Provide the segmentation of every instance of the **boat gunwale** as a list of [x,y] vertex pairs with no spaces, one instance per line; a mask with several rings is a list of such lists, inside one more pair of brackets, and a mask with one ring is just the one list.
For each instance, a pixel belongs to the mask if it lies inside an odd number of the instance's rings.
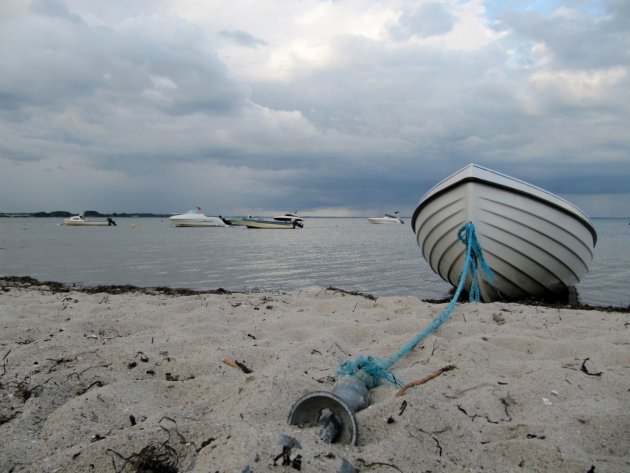
[[[411,224],[414,233],[416,233],[416,224],[418,216],[424,207],[441,196],[449,192],[455,188],[468,183],[480,183],[488,186],[518,194],[543,203],[566,215],[570,216],[578,221],[590,232],[593,239],[593,247],[597,242],[597,234],[591,223],[581,215],[561,206],[550,200],[541,197],[530,192],[512,187],[476,176],[466,176],[439,190],[431,194],[431,190],[425,194],[414,211]],[[560,199],[574,207],[572,204],[557,196],[525,182],[523,182],[502,174],[498,174],[502,176],[534,188],[537,190],[541,190],[550,195]],[[459,173],[456,173],[432,188],[433,190]]]

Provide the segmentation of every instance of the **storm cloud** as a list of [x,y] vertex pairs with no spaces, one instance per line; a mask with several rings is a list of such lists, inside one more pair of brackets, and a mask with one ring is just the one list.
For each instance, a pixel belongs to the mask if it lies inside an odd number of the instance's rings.
[[515,2],[440,0],[375,3],[367,1],[242,2],[140,1],[126,4],[96,0],[9,0],[0,7],[0,211],[73,210],[179,212],[200,204],[208,214],[266,213],[298,209],[302,214],[361,215],[397,210],[410,215],[417,201],[433,184],[473,161],[541,186],[573,200],[592,216],[630,216],[630,10],[624,1]]

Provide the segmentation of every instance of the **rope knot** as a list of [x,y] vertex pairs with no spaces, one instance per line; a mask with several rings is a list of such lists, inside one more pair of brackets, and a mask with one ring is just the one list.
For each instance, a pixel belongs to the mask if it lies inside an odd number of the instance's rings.
[[464,270],[462,272],[462,276],[469,270],[471,279],[471,286],[469,292],[469,300],[479,302],[481,297],[478,280],[476,276],[479,270],[483,273],[486,280],[491,284],[494,279],[494,275],[484,259],[481,247],[476,237],[475,228],[472,222],[468,222],[459,229],[456,237],[466,246],[467,250]]
[[337,370],[337,374],[357,377],[363,381],[367,388],[370,389],[379,385],[385,380],[396,385],[403,385],[388,368],[384,362],[376,357],[371,356],[365,357],[359,355],[355,361],[349,360],[340,364]]

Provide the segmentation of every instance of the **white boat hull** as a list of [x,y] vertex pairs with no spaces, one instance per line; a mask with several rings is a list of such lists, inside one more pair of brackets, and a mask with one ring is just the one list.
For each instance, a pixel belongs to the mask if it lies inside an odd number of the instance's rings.
[[100,221],[74,221],[64,220],[64,225],[67,226],[88,226],[92,227],[97,226],[109,226],[108,222]]
[[210,217],[203,214],[200,209],[195,210],[191,210],[183,214],[173,216],[168,219],[174,227],[226,227],[225,223],[218,217]]
[[225,225],[222,221],[207,220],[209,221],[201,220],[171,220],[172,225],[176,227],[224,227]]
[[247,228],[258,229],[288,229],[301,228],[301,222],[283,222],[279,221],[250,219],[243,219],[244,224]]
[[84,218],[80,216],[74,216],[64,219],[64,226],[86,226],[91,227],[110,226],[115,225],[112,219],[111,223],[107,221],[96,221],[84,220]]
[[[570,287],[576,285],[587,272],[592,259],[597,236],[594,229],[585,214],[568,202],[539,188],[502,174],[474,165],[470,165],[441,182],[422,198],[412,218],[412,225],[424,258],[438,275],[457,287],[465,258],[465,246],[456,239],[459,228],[467,222],[472,222],[485,259],[495,276],[492,286],[479,276],[478,281],[482,300],[486,302],[502,299],[540,298],[550,293],[563,294]],[[469,277],[464,289],[469,290],[471,281]]]
[[400,219],[384,217],[375,217],[371,218],[368,218],[368,221],[373,224],[401,224],[403,223]]

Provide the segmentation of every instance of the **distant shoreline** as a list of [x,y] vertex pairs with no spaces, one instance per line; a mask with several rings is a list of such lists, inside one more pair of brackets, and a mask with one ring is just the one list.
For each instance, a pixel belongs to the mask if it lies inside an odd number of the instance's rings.
[[52,212],[8,212],[0,213],[0,218],[67,218],[75,215],[82,214],[86,217],[98,218],[113,217],[123,218],[127,217],[138,218],[168,218],[175,214],[134,213],[121,212],[103,213],[95,211],[78,212],[74,213],[65,211],[54,211]]

